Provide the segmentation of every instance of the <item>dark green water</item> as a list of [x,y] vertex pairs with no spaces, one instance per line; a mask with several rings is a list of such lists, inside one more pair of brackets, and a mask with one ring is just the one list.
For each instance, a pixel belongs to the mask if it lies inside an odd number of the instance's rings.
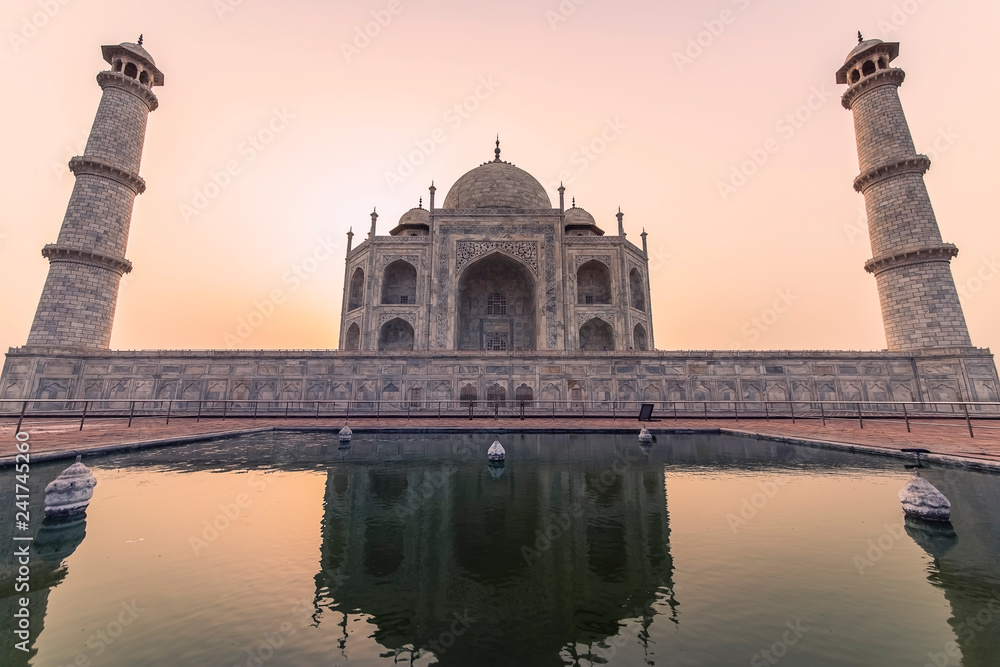
[[[646,454],[632,436],[509,435],[502,438],[509,457],[503,473],[487,468],[485,453],[493,437],[481,435],[357,436],[349,451],[341,451],[330,434],[268,434],[205,444],[86,460],[99,482],[84,525],[38,533],[31,571],[32,651],[19,653],[10,634],[15,566],[6,558],[0,581],[0,612],[4,617],[0,664],[160,666],[385,665],[948,665],[1000,665],[1000,476],[932,468],[925,475],[953,501],[953,520],[950,531],[905,523],[896,495],[909,475],[897,461],[719,436],[661,436]],[[41,515],[41,491],[68,463],[33,467],[33,515]],[[7,501],[0,512],[0,542],[11,545],[13,511]],[[14,470],[0,468],[0,491],[11,498]]]

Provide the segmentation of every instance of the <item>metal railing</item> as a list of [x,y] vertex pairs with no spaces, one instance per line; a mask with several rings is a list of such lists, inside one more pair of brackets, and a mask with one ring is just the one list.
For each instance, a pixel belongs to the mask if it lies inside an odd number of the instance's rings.
[[[819,419],[825,427],[828,420],[853,420],[863,429],[866,421],[894,421],[906,424],[907,432],[911,431],[913,422],[927,422],[933,419],[948,420],[950,426],[966,426],[970,437],[975,437],[972,420],[1000,420],[1000,403],[987,402],[809,401],[671,401],[511,400],[501,399],[419,400],[385,399],[377,400],[183,399],[0,399],[0,419],[17,420],[17,430],[27,420],[79,420],[80,431],[87,420],[125,419],[129,428],[135,420],[155,418],[167,420],[194,419],[338,419],[349,421],[351,417],[383,419],[436,418],[498,419],[589,418],[636,420],[642,404],[654,404],[654,419],[662,421],[686,419],[779,420]],[[1000,428],[980,424],[976,428]]]

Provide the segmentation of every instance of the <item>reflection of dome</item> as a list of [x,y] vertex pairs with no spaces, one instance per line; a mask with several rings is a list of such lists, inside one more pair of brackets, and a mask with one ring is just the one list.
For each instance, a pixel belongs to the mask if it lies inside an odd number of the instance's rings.
[[498,161],[486,163],[466,173],[453,185],[444,201],[443,209],[466,209],[499,207],[521,209],[552,209],[551,201],[541,184],[529,173],[509,163]]
[[415,208],[408,210],[400,219],[398,225],[389,232],[391,236],[425,236],[429,234],[430,224],[430,218],[429,211],[422,208],[422,202],[420,207]]

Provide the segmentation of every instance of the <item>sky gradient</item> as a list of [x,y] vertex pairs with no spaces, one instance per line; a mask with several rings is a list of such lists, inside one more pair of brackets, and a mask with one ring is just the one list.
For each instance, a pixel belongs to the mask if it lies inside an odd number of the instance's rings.
[[[439,203],[462,173],[493,157],[493,138],[499,132],[504,158],[536,176],[557,206],[558,182],[612,234],[619,205],[631,241],[648,231],[655,340],[658,349],[885,349],[875,280],[862,269],[870,254],[862,197],[851,189],[858,167],[851,114],[841,106],[834,74],[856,42],[856,33],[902,43],[897,65],[908,72],[900,93],[917,149],[934,161],[926,181],[944,239],[962,251],[952,265],[974,345],[1000,348],[1000,236],[995,203],[995,156],[1000,148],[995,72],[1000,60],[1000,6],[984,1],[909,0],[641,2],[518,0],[487,5],[449,0],[365,0],[361,2],[198,0],[140,3],[105,0],[8,0],[0,10],[7,159],[2,162],[0,349],[24,344],[48,267],[39,250],[56,239],[73,184],[68,158],[81,153],[99,102],[100,45],[144,38],[167,84],[155,90],[161,107],[150,115],[141,173],[149,189],[136,201],[127,256],[136,268],[123,280],[112,341],[113,349],[336,348],[348,228],[362,241],[375,206],[383,234],[436,183]],[[242,337],[238,324],[258,307],[269,314],[263,325]],[[756,157],[751,176],[733,179],[734,169]],[[264,302],[277,290],[283,299],[276,307]]]

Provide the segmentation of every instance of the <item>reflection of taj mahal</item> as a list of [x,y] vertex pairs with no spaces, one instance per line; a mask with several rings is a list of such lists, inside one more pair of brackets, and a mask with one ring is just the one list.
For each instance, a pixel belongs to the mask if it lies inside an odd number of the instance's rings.
[[470,350],[479,351],[583,350],[651,350],[652,335],[645,231],[642,249],[627,241],[619,211],[617,236],[606,236],[591,214],[573,204],[567,209],[561,186],[559,207],[554,209],[544,189],[532,175],[500,159],[500,144],[497,140],[494,159],[468,172],[453,185],[440,209],[435,206],[435,186],[430,187],[428,210],[420,206],[405,213],[387,237],[375,235],[376,213],[366,241],[352,249],[350,233],[340,343],[344,350]]

